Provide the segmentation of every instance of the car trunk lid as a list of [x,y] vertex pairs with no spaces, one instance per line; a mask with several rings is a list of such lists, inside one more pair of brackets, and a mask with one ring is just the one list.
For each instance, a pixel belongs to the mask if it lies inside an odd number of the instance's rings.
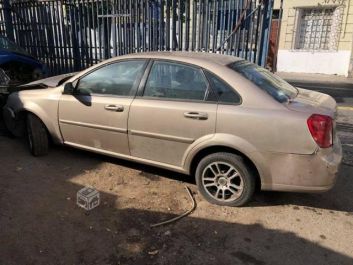
[[336,122],[335,120],[337,116],[337,104],[335,100],[330,96],[326,94],[310,90],[298,88],[298,95],[287,104],[287,108],[293,111],[304,112],[308,114],[308,119],[311,115],[316,114],[325,115],[331,117],[333,121],[332,122],[333,129],[332,134],[334,140],[336,137]]
[[329,116],[335,120],[337,106],[336,101],[329,95],[314,91],[298,88],[299,94],[287,104],[287,108],[294,111],[305,112],[309,114],[320,114]]

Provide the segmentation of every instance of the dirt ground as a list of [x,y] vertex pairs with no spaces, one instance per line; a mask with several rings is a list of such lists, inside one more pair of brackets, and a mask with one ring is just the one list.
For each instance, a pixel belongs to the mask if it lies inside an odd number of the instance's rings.
[[[30,156],[23,141],[0,134],[0,264],[246,264],[253,265],[276,264],[353,264],[353,186],[352,137],[348,114],[340,115],[340,135],[344,142],[345,158],[336,186],[331,191],[321,194],[308,194],[265,192],[258,192],[249,206],[241,208],[230,208],[211,205],[201,198],[192,179],[176,173],[59,146],[52,147],[48,156],[40,158]],[[101,205],[88,213],[76,205],[76,192],[85,186],[94,186],[101,193]],[[191,204],[183,185],[190,187],[197,201],[197,209],[189,216],[175,223],[157,228],[149,228],[151,224],[176,216],[189,208]]]

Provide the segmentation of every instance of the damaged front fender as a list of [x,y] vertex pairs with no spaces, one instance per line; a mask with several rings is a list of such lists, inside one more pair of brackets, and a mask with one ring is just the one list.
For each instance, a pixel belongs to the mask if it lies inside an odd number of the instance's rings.
[[18,137],[22,137],[25,133],[25,116],[26,118],[25,112],[21,112],[15,113],[15,111],[9,107],[4,106],[3,111],[3,119],[6,127],[14,136]]

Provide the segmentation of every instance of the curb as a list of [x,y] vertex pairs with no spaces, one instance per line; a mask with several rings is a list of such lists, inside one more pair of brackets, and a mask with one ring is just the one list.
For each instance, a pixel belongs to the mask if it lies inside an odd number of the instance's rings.
[[303,86],[305,87],[312,86],[318,88],[320,87],[325,88],[343,88],[352,89],[353,91],[353,83],[347,82],[327,82],[311,80],[309,81],[288,79],[284,79],[284,80],[293,85],[299,87]]

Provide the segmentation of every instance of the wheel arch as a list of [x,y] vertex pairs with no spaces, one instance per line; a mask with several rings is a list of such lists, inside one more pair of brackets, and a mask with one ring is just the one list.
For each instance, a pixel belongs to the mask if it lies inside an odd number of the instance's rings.
[[48,136],[49,140],[52,141],[52,136],[50,133],[47,125],[39,115],[32,111],[25,108],[24,108],[17,112],[16,117],[17,122],[21,123],[22,135],[23,136],[25,135],[26,131],[26,121],[28,114],[31,114],[35,116],[41,121],[45,128]]
[[221,152],[225,152],[234,154],[239,156],[243,158],[245,163],[251,171],[255,177],[256,181],[256,189],[259,190],[261,189],[261,184],[263,183],[259,169],[253,161],[252,159],[251,159],[245,154],[237,149],[236,148],[223,145],[211,145],[213,146],[208,146],[199,150],[194,155],[191,160],[190,166],[189,167],[189,171],[190,175],[194,176],[195,174],[198,163],[205,157],[211,154]]
[[61,133],[59,127],[57,123],[58,122],[57,117],[54,119],[50,117],[50,113],[54,111],[55,113],[58,109],[51,110],[53,109],[48,109],[48,111],[45,111],[43,107],[35,102],[28,102],[23,105],[21,109],[16,112],[16,113],[20,112],[31,113],[40,119],[41,121],[44,125],[46,129],[50,139],[55,143],[59,144],[63,142],[62,139]]

